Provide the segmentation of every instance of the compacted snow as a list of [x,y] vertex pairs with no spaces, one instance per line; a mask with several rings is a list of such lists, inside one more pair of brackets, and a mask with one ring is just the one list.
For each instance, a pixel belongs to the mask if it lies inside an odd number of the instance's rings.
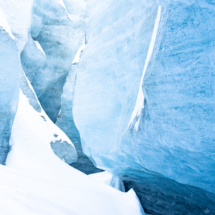
[[114,188],[123,192],[125,192],[125,188],[123,183],[120,178],[106,171],[103,172],[91,174],[89,175],[90,177],[95,179],[96,180],[106,184]]

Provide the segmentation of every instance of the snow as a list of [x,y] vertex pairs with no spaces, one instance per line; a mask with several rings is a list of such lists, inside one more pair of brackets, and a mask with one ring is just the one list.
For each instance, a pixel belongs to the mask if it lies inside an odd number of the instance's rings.
[[89,175],[90,177],[95,179],[96,180],[108,185],[120,191],[125,192],[125,188],[123,183],[120,178],[114,175],[113,174],[106,171],[103,172],[91,174]]
[[1,204],[1,213],[5,215],[13,214],[34,215],[38,214],[55,215],[63,214],[68,215],[76,214],[89,215],[134,215],[139,215],[144,213],[135,194],[132,190],[127,193],[120,192],[104,184],[96,182],[95,180],[69,166],[56,157],[52,151],[50,145],[47,140],[48,138],[46,133],[47,129],[45,124],[37,112],[29,105],[27,97],[20,92],[20,98],[18,110],[15,119],[12,131],[11,142],[12,148],[7,159],[7,166],[0,166],[1,177],[0,178],[0,199],[3,204]]
[[66,9],[65,5],[63,1],[64,0],[60,0],[60,3],[64,9]]
[[85,40],[84,43],[77,52],[73,61],[72,64],[79,63],[81,60],[81,54],[85,48]]
[[[43,131],[47,138],[43,140],[47,142],[45,143],[49,145],[51,144],[52,149],[57,156],[62,160],[69,164],[76,161],[77,157],[76,150],[73,144],[62,130],[57,127],[49,118],[42,108],[31,85],[24,73],[20,76],[20,80],[21,94],[22,96],[22,92],[27,98],[29,103],[37,112],[35,113],[39,115],[39,117],[35,117],[41,120],[39,121],[44,126],[40,126],[39,128],[43,128]],[[38,136],[40,135],[40,131],[37,127],[36,130],[38,132]]]
[[38,49],[45,55],[45,53],[38,41],[34,41]]

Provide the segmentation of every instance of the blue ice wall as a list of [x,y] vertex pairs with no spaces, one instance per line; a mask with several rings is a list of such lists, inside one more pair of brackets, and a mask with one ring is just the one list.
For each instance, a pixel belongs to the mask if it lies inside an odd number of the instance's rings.
[[0,14],[1,18],[0,23],[0,164],[4,164],[8,153],[10,148],[9,141],[11,133],[11,129],[14,118],[16,111],[19,97],[19,83],[18,79],[21,68],[18,55],[15,39],[11,33],[10,28],[8,24],[0,7]]
[[[75,58],[72,51],[71,53],[73,57],[72,64],[68,72],[67,78],[65,83],[63,87],[63,92],[61,96],[61,109],[59,113],[57,118],[56,125],[61,128],[75,145],[77,152],[82,151],[81,146],[79,131],[78,131],[74,122],[73,115],[73,101],[76,77],[78,71],[79,63],[81,60],[81,56],[83,52],[85,41],[85,30],[86,8],[86,4],[85,0],[78,0],[80,1],[72,0],[66,0],[64,1],[67,11],[68,15],[71,20],[73,28],[69,30],[74,33],[80,32],[75,36],[75,42],[80,46],[76,53]],[[77,49],[76,44],[72,47],[73,51]]]
[[[50,0],[35,0],[32,10],[31,33],[29,40],[24,49],[21,55],[21,57],[23,68],[32,85],[43,108],[53,122],[56,122],[59,113],[61,108],[61,97],[66,79],[76,53],[82,44],[85,36],[84,30],[79,30],[78,26],[70,18],[65,7],[62,0],[53,0],[50,5]],[[46,57],[44,58],[40,53],[36,52],[32,53],[34,44],[35,41],[43,51]]]
[[78,131],[74,122],[73,115],[73,101],[74,89],[76,78],[77,71],[78,69],[77,65],[73,65],[71,68],[67,77],[66,82],[63,88],[63,93],[61,97],[61,110],[57,119],[56,125],[62,129],[67,135],[73,143],[74,145],[75,143],[76,150],[80,151],[81,149],[81,144],[79,131]]
[[89,1],[89,15],[86,47],[77,77],[73,110],[75,122],[80,133],[84,152],[100,167],[108,169],[125,168],[129,167],[135,170],[151,170],[182,183],[196,186],[215,193],[215,163],[214,158],[215,122],[214,67],[215,9],[214,3],[205,0],[193,1],[112,1],[101,2]]

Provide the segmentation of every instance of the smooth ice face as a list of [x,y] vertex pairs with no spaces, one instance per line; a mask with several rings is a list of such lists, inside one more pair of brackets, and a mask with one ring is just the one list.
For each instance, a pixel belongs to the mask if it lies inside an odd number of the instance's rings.
[[83,51],[85,47],[85,41],[84,43],[80,48],[74,57],[72,65],[70,69],[63,88],[63,93],[61,97],[61,109],[57,119],[56,125],[62,129],[68,136],[73,143],[74,143],[79,156],[83,155],[81,144],[79,131],[78,131],[74,122],[73,115],[73,103],[75,86],[77,73],[79,71],[78,67],[81,60],[81,56]]
[[20,70],[21,70],[16,44],[14,37],[11,32],[11,30],[8,24],[5,16],[3,12],[0,7],[0,164],[4,164],[7,155],[9,151],[9,140],[11,132],[12,123],[16,112],[18,101],[19,85],[19,81],[18,79]]
[[75,122],[80,132],[85,153],[94,159],[99,157],[91,154],[107,155],[110,159],[109,152],[118,152],[121,142],[123,132],[127,129],[133,108],[135,104],[144,65],[144,59],[146,58],[148,49],[153,31],[155,20],[157,15],[158,7],[154,1],[150,3],[135,1],[120,2],[108,1],[97,3],[91,1],[88,5],[90,13],[87,25],[87,43],[86,48],[83,53],[83,59],[80,65],[80,70],[78,73],[76,82],[74,104],[73,110]]
[[[51,5],[49,0],[35,0],[32,8],[31,33],[30,37],[21,56],[23,68],[32,85],[43,108],[53,122],[56,122],[61,106],[61,97],[66,79],[76,53],[83,43],[85,36],[84,29],[83,31],[84,22],[79,20],[71,20],[62,0],[53,0]],[[37,50],[32,56],[32,54],[35,50],[33,42],[41,52],[40,54]],[[47,55],[45,57],[41,54]]]
[[160,2],[146,1],[141,2],[133,1],[121,2],[108,1],[94,4],[91,8],[92,12],[88,22],[87,44],[77,78],[73,111],[75,122],[80,133],[85,153],[94,160],[98,167],[109,169],[128,167],[139,170],[146,169],[157,172],[177,181],[200,187],[211,192],[215,192],[214,133],[215,124],[214,113],[214,39],[215,35],[214,26],[215,15],[214,10],[214,5],[204,0],[196,2],[178,1],[171,2],[165,1]]
[[61,97],[61,109],[57,119],[56,125],[64,131],[70,139],[75,145],[77,151],[80,151],[81,145],[80,136],[73,119],[73,99],[75,84],[77,69],[77,65],[73,65],[70,70],[63,88],[63,93]]
[[[135,104],[136,96],[138,92],[138,87],[144,65],[144,60],[146,57],[154,26],[154,22],[157,14],[157,6],[155,2],[151,2],[146,5],[146,2],[133,1],[121,2],[107,1],[100,3],[96,3],[91,1],[88,6],[90,8],[89,20],[87,24],[87,44],[83,54],[83,58],[77,78],[75,90],[74,107],[74,118],[82,139],[87,143],[87,148],[91,148],[96,153],[108,155],[110,151],[113,151],[119,147],[123,133],[128,125],[132,109]],[[148,25],[144,25],[146,21]]]

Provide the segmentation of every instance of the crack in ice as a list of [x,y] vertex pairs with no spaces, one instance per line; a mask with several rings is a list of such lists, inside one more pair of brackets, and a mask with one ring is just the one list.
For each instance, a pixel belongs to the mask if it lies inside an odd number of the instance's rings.
[[[152,37],[148,51],[147,56],[144,67],[143,73],[141,79],[139,90],[137,98],[135,107],[132,113],[132,115],[129,124],[129,128],[133,123],[135,118],[140,116],[141,112],[144,107],[144,96],[142,88],[144,76],[148,66],[149,62],[151,58],[156,40],[158,29],[160,21],[161,13],[161,6],[159,6],[158,9],[157,18],[156,16],[155,24],[153,32]],[[140,119],[141,118],[139,118],[135,125],[135,129],[138,130]]]

